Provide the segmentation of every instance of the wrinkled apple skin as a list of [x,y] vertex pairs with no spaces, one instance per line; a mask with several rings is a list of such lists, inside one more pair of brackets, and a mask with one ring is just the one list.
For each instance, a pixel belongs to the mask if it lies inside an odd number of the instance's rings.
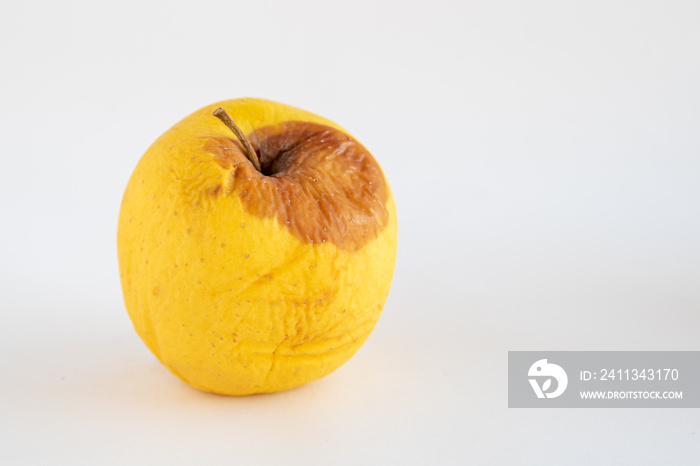
[[[186,117],[157,139],[142,157],[130,179],[123,198],[118,225],[118,257],[125,304],[136,331],[155,356],[180,379],[199,389],[220,394],[239,395],[280,391],[303,385],[326,375],[345,363],[364,343],[377,322],[390,290],[397,249],[397,226],[395,202],[382,170],[368,151],[335,123],[303,110],[261,99],[239,99],[215,103]],[[258,173],[244,155],[239,142],[212,113],[218,107],[224,108],[257,148],[264,148],[261,160],[273,175]],[[276,162],[269,154],[278,151]]]

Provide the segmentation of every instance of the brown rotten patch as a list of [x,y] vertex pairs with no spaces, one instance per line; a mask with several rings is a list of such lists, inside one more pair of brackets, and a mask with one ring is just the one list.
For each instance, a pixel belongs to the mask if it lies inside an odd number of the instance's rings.
[[[261,217],[273,217],[302,241],[310,243],[330,242],[344,249],[357,249],[376,236],[386,225],[389,219],[386,205],[388,190],[381,168],[370,153],[357,141],[341,131],[320,124],[297,121],[289,121],[279,124],[258,129],[246,136],[260,160],[262,172],[257,171],[245,155],[243,147],[237,140],[221,137],[209,137],[204,149],[214,155],[214,160],[229,172],[227,186],[240,197],[244,207],[249,213]],[[218,189],[217,192],[227,194],[225,190]]]

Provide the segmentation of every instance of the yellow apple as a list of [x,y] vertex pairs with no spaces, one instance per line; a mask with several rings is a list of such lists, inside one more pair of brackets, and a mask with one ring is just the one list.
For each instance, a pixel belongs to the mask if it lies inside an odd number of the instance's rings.
[[157,139],[142,157],[130,179],[123,198],[118,225],[118,256],[125,304],[136,331],[155,356],[174,374],[197,389],[223,394],[238,395],[279,391],[295,387],[325,376],[347,361],[361,346],[375,326],[388,295],[394,270],[397,245],[397,223],[394,199],[381,168],[371,154],[345,130],[329,120],[300,109],[266,100],[245,98],[217,103],[189,115]]

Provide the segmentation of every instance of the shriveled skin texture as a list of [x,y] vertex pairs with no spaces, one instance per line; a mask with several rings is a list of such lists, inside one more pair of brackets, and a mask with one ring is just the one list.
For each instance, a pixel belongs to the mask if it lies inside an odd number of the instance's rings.
[[[389,292],[396,257],[397,227],[394,199],[380,167],[366,149],[335,123],[300,109],[260,99],[237,99],[210,105],[185,118],[160,137],[143,156],[130,179],[122,202],[118,230],[118,249],[121,279],[126,306],[137,333],[162,363],[182,380],[201,390],[230,395],[275,392],[299,386],[325,376],[347,361],[361,346],[375,326]],[[211,114],[219,106],[229,113],[260,155],[263,173],[255,171],[232,132]]]

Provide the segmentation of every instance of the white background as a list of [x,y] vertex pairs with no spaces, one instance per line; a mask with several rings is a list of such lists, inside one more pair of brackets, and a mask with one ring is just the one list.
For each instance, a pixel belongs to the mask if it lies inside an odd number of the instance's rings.
[[[0,17],[0,378],[0,461],[4,464],[669,464],[697,464],[700,457],[700,415],[696,409],[538,410],[507,409],[507,350],[699,350],[700,338],[700,3],[693,1],[448,1],[342,2],[2,2]],[[214,101],[245,96],[264,97],[308,109],[344,125],[377,156],[391,182],[399,207],[400,250],[392,293],[375,332],[356,356],[334,374],[302,388],[274,395],[234,398],[203,394],[181,383],[156,361],[134,333],[122,302],[116,255],[116,222],[123,189],[140,156],[155,138],[188,113]]]

